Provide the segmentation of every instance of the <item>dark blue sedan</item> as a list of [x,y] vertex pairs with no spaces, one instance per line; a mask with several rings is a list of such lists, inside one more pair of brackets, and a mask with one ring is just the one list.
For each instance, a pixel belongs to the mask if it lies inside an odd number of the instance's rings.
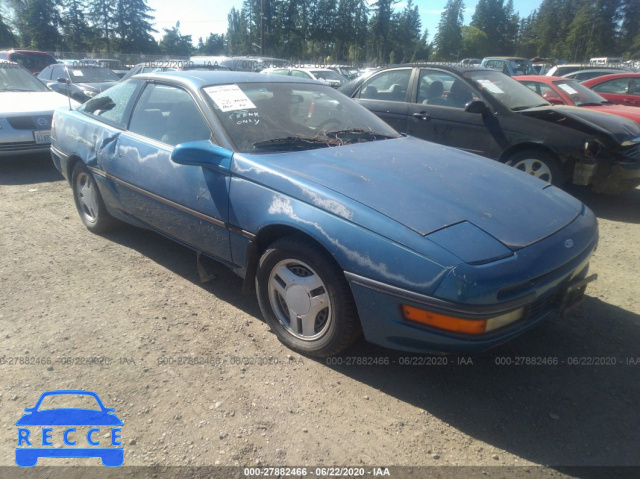
[[598,239],[595,215],[579,201],[547,183],[519,171],[475,155],[398,134],[379,118],[332,88],[311,81],[238,72],[171,72],[140,75],[101,93],[76,110],[57,110],[52,131],[52,154],[55,165],[70,182],[80,217],[89,230],[100,234],[122,221],[157,231],[225,265],[244,278],[244,291],[255,291],[266,322],[285,345],[306,355],[327,356],[341,352],[363,332],[367,340],[390,348],[414,352],[478,352],[509,340],[543,319],[580,302],[588,281],[588,263]]

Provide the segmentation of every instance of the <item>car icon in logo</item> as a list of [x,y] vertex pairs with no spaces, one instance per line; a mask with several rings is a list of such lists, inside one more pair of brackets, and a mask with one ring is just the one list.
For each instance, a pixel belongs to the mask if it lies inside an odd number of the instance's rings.
[[[15,461],[18,466],[28,467],[35,466],[39,457],[62,458],[83,458],[100,457],[103,466],[114,467],[121,466],[125,460],[121,443],[121,427],[123,423],[114,413],[114,409],[105,407],[96,392],[81,390],[56,390],[43,393],[33,408],[25,408],[26,413],[17,421],[18,431],[18,446],[15,453]],[[94,397],[99,409],[66,408],[40,409],[43,400],[51,396],[63,396],[66,395]],[[88,447],[53,447],[54,428],[64,431],[60,434],[65,446],[74,446],[82,444],[86,440]],[[104,438],[104,431],[110,429],[110,447],[101,447],[101,442],[107,442]],[[85,435],[78,432],[77,427],[86,427],[90,427]]]

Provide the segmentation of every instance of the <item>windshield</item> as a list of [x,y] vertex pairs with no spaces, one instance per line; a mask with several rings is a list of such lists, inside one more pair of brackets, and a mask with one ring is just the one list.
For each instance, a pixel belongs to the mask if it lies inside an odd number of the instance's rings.
[[469,78],[480,89],[484,95],[492,98],[510,110],[514,111],[518,111],[540,106],[546,106],[550,104],[526,86],[498,71],[486,70],[472,71],[465,73],[465,77]]
[[608,101],[592,90],[586,87],[576,80],[566,80],[564,81],[559,81],[553,82],[556,86],[565,92],[572,102],[577,106],[597,105]]
[[45,85],[32,74],[28,71],[15,64],[3,62],[0,62],[0,91],[15,91],[38,92],[44,92],[49,91]]
[[120,80],[120,79],[115,73],[108,69],[100,67],[84,67],[82,68],[68,68],[67,70],[71,78],[74,83],[99,83],[112,81],[116,82]]
[[532,63],[527,59],[510,59],[509,62],[511,68],[515,75],[525,75],[538,74],[533,67]]
[[317,84],[272,82],[258,82],[227,85],[216,85],[203,88],[205,97],[239,152],[264,153],[278,151],[289,151],[328,147],[364,141],[371,141],[400,136],[394,130],[377,117],[342,94],[327,86]]
[[332,70],[309,70],[316,78],[326,80],[335,80],[341,83],[345,82],[346,78]]

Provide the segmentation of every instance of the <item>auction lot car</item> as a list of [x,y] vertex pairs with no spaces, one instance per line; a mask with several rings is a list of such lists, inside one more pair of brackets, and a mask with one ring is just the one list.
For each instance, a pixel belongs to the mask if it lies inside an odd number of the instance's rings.
[[399,66],[382,70],[367,78],[357,79],[338,89],[372,111],[400,132],[438,143],[459,148],[494,159],[520,169],[557,186],[562,186],[568,178],[578,185],[592,185],[595,191],[616,194],[635,188],[640,182],[640,126],[628,119],[570,106],[553,106],[519,82],[499,72],[479,67],[450,67],[434,64]]
[[601,112],[619,115],[634,121],[640,124],[640,109],[623,105],[615,105],[583,85],[578,81],[563,77],[555,77],[543,75],[532,76],[518,76],[512,77],[540,95],[552,104],[563,104],[586,108]]
[[50,146],[50,133],[53,110],[59,107],[68,107],[69,103],[67,99],[51,91],[27,70],[19,65],[11,62],[0,61],[0,158],[31,154],[48,153]]
[[71,66],[57,63],[46,67],[38,76],[48,87],[54,91],[63,95],[68,96],[81,103],[116,84],[121,79],[118,75],[109,69],[99,66],[82,65],[80,66]]
[[[244,279],[244,291],[256,291],[261,311],[272,330],[284,344],[300,353],[323,357],[341,352],[363,331],[367,340],[386,347],[413,352],[478,352],[506,342],[547,317],[579,302],[590,279],[587,266],[598,239],[596,218],[580,201],[551,185],[519,171],[466,152],[399,135],[379,118],[332,88],[310,80],[236,72],[170,72],[139,75],[91,99],[77,110],[55,112],[52,151],[53,163],[70,183],[81,220],[94,233],[104,232],[120,220],[158,232],[230,267]],[[334,104],[332,118],[318,117],[303,100],[310,95],[320,104]]]
[[584,81],[583,84],[596,92],[609,101],[615,104],[626,105],[636,107],[640,107],[640,73],[619,73],[599,77]]
[[5,60],[19,64],[34,74],[37,74],[46,67],[51,64],[55,64],[57,61],[53,56],[45,52],[30,50],[5,50],[0,52],[0,60]]
[[[25,408],[26,413],[15,424],[22,427],[19,430],[19,446],[15,452],[15,461],[20,466],[27,467],[36,466],[39,457],[62,458],[75,458],[100,457],[103,465],[113,467],[122,465],[124,458],[123,447],[96,447],[106,440],[97,439],[100,432],[99,426],[116,427],[124,425],[114,413],[114,408],[106,408],[95,392],[82,390],[56,390],[43,393],[38,400],[33,408]],[[86,437],[87,447],[54,447],[52,441],[53,428],[41,431],[41,441],[36,442],[36,432],[35,428],[43,426],[75,426],[65,430],[63,437],[65,446],[79,446],[82,441],[78,437],[76,427],[93,426],[99,427],[88,431]],[[95,404],[89,402],[90,408],[42,408],[42,402],[52,398],[58,398],[63,396],[92,398]],[[111,431],[111,445],[119,445],[120,430]],[[46,447],[35,447],[36,443]]]
[[262,70],[260,73],[267,74],[271,74],[289,76],[301,78],[317,80],[335,88],[337,88],[348,82],[347,78],[329,68],[291,68],[270,68]]

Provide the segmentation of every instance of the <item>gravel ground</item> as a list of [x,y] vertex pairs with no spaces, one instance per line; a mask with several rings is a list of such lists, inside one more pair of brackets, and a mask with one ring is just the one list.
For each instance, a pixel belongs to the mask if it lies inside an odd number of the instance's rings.
[[[94,390],[123,421],[122,436],[126,466],[197,466],[308,467],[357,466],[372,476],[374,467],[411,466],[476,466],[426,469],[432,477],[514,477],[590,475],[565,466],[640,466],[640,318],[639,285],[640,188],[619,197],[596,196],[580,190],[573,191],[598,214],[601,240],[590,267],[600,278],[589,286],[587,300],[566,317],[550,320],[505,346],[475,357],[405,355],[359,341],[340,357],[314,361],[284,348],[263,322],[255,297],[241,294],[241,280],[222,267],[215,281],[200,283],[194,253],[152,232],[126,227],[104,237],[85,230],[75,210],[70,189],[47,158],[0,162],[0,319],[2,344],[0,374],[0,466],[15,466],[16,422],[25,407],[32,407],[42,392],[55,389]],[[100,465],[99,459],[42,459],[30,472],[35,478],[45,465]],[[424,477],[410,469],[391,469],[392,476]],[[362,358],[374,358],[378,364],[362,365]],[[61,445],[61,435],[54,430],[54,445]],[[173,469],[195,475],[199,469]],[[0,467],[0,476],[17,470]]]

